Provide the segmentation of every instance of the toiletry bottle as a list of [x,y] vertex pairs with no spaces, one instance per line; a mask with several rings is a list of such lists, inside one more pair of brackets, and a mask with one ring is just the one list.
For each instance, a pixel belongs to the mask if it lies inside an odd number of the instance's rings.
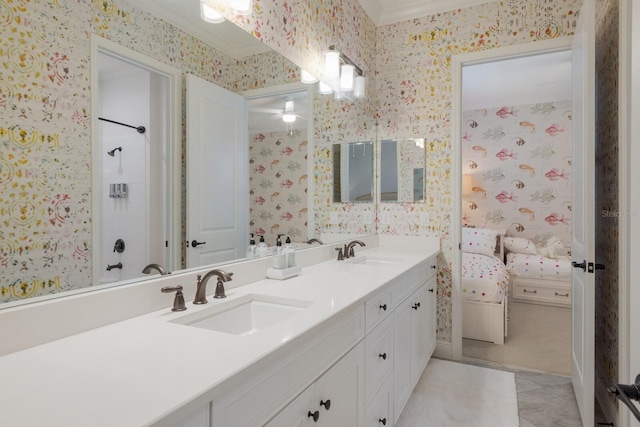
[[277,269],[283,269],[287,267],[285,257],[282,251],[282,245],[281,236],[284,234],[278,234],[276,241],[276,247],[273,256],[273,267]]
[[291,239],[287,236],[285,244],[282,250],[283,256],[284,254],[286,264],[286,268],[290,268],[295,266],[295,250],[292,244],[291,243]]
[[264,235],[260,235],[260,239],[258,244],[256,246],[256,254],[258,257],[262,257],[267,256],[269,251],[264,239]]
[[255,257],[256,255],[256,245],[254,237],[254,233],[250,233],[250,240],[246,255],[246,257],[250,259]]

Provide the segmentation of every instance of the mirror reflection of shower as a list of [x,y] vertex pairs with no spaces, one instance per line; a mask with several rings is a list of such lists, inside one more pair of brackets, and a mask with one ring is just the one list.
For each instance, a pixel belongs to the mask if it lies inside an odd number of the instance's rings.
[[122,152],[122,148],[123,147],[119,146],[107,152],[108,155],[112,157],[114,157],[116,151]]

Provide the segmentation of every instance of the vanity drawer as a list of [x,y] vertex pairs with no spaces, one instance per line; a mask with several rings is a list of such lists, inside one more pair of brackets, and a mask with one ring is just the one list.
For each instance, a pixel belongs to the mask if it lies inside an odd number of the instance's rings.
[[380,321],[393,311],[392,298],[392,287],[387,285],[386,289],[367,300],[365,304],[365,315],[366,329],[367,333],[373,329]]
[[514,284],[514,300],[522,302],[526,302],[550,305],[564,306],[569,307],[571,304],[571,297],[570,282],[563,282],[544,284],[520,283],[516,281]]
[[394,308],[402,301],[417,289],[428,279],[434,275],[430,272],[434,270],[429,267],[430,258],[424,261],[410,269],[392,282],[393,292],[393,302]]
[[377,327],[366,336],[365,341],[365,401],[369,402],[392,371],[394,362],[393,345],[394,328],[393,327],[393,316],[387,316]]

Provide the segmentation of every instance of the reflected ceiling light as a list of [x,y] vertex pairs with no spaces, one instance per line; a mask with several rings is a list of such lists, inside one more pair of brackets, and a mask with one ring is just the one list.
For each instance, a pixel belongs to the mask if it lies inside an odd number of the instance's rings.
[[222,23],[226,19],[217,11],[207,4],[206,4],[204,0],[200,0],[200,5],[201,19],[209,23]]
[[286,123],[291,123],[295,122],[296,118],[296,115],[294,109],[294,102],[295,101],[291,100],[285,102],[285,108],[282,114],[282,120]]
[[355,78],[354,97],[358,99],[364,98],[366,95],[366,80],[364,76],[357,76]]
[[327,84],[322,81],[320,81],[319,84],[319,93],[322,94],[331,94],[333,91],[333,89]]

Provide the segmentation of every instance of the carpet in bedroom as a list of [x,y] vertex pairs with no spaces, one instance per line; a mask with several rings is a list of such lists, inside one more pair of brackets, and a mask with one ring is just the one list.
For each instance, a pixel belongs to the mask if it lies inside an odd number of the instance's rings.
[[515,377],[513,373],[432,358],[407,403],[395,427],[435,426],[446,427],[472,426],[477,427],[513,427],[519,424]]

